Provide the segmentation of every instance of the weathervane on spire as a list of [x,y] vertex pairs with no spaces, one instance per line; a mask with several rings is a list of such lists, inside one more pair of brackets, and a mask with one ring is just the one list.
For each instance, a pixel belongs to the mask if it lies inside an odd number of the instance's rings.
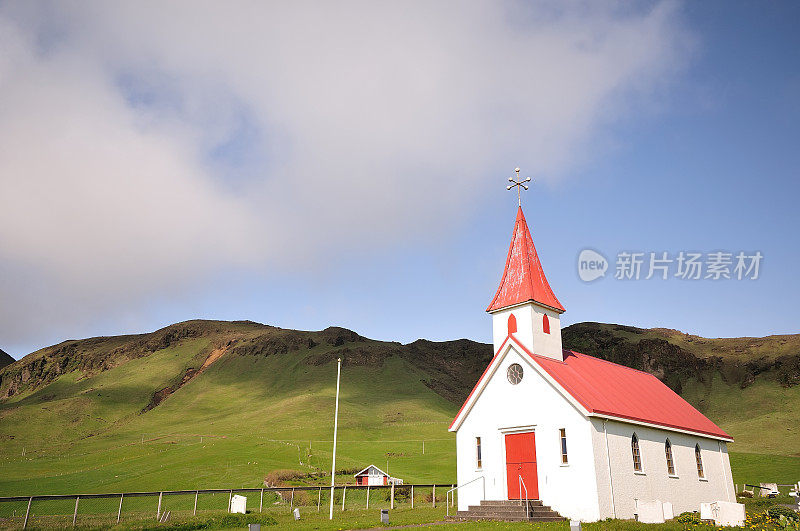
[[520,169],[518,166],[515,170],[516,175],[516,179],[513,177],[509,177],[509,182],[515,183],[507,186],[507,190],[510,190],[515,187],[517,188],[518,196],[518,203],[521,207],[521,187],[528,191],[528,186],[523,183],[532,181],[530,177],[526,178],[523,180],[519,180],[519,175]]

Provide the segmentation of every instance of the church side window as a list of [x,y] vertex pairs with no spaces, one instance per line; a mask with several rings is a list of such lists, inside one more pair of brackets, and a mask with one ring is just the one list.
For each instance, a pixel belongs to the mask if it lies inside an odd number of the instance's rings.
[[516,318],[513,313],[509,315],[509,317],[507,322],[508,336],[517,332],[517,323]]
[[481,437],[476,437],[476,453],[477,465],[477,469],[481,469],[482,467],[481,445]]
[[675,469],[672,450],[671,444],[668,438],[665,442],[665,454],[666,458],[667,470],[669,475],[674,476],[675,474]]
[[704,478],[704,472],[701,453],[700,447],[698,443],[695,448],[695,454],[698,477],[702,479]]
[[631,439],[631,446],[633,461],[633,467],[635,471],[640,472],[642,471],[642,466],[639,445],[639,441],[637,436],[634,432]]
[[568,464],[567,443],[565,429],[561,427],[560,432],[560,437],[561,459],[561,464]]
[[543,323],[542,321],[543,332],[546,334],[550,334],[550,325],[548,317],[546,314],[543,314]]

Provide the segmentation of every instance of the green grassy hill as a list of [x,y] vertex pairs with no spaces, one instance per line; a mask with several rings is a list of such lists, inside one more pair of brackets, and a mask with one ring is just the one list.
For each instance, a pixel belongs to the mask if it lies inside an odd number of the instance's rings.
[[[344,329],[331,328],[320,332],[298,332],[244,322],[187,322],[147,335],[68,342],[36,352],[0,372],[0,454],[0,494],[36,492],[114,491],[260,485],[265,475],[273,469],[291,469],[312,473],[330,467],[333,408],[337,357],[343,357],[338,464],[344,470],[375,464],[400,477],[425,482],[454,480],[454,464],[450,461],[455,438],[447,432],[460,392],[475,380],[492,355],[489,346],[463,341],[440,343],[421,341],[406,346],[368,340]],[[223,354],[200,372],[208,357],[215,352]],[[155,395],[162,399],[153,407]]]
[[[347,329],[331,328],[318,332],[286,330],[250,322],[189,321],[148,334],[69,341],[36,352],[0,370],[0,495],[260,486],[266,474],[282,468],[318,476],[306,479],[315,484],[330,466],[333,404],[337,356],[343,359],[337,468],[350,471],[374,463],[406,481],[451,483],[455,480],[454,439],[446,427],[492,356],[491,346],[465,340],[437,343],[421,340],[407,345],[369,340]],[[799,336],[783,336],[781,354],[741,351],[738,340],[726,340],[723,351],[714,351],[714,340],[703,340],[703,348],[695,353],[685,338],[667,332],[585,322],[564,329],[565,346],[654,372],[738,439],[732,447],[736,481],[755,481],[764,474],[780,482],[800,480],[800,444],[793,435],[799,428],[800,392],[790,353]]]

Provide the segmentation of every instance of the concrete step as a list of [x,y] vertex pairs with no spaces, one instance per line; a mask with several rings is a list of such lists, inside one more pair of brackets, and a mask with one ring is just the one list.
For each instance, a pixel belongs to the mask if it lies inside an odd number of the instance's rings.
[[[524,513],[527,511],[523,506],[468,506],[469,511],[477,512],[508,511]],[[547,506],[536,506],[534,507],[529,507],[527,512],[531,513],[552,512],[551,508]]]
[[539,507],[531,508],[527,511],[522,507],[513,507],[497,506],[493,507],[477,506],[469,506],[467,511],[475,513],[485,513],[504,512],[525,514],[526,512],[530,514],[538,514],[555,512],[550,507]]
[[563,521],[564,519],[559,516],[549,517],[539,516],[527,518],[523,516],[503,517],[482,516],[470,515],[463,516],[459,515],[454,518],[459,520],[470,521],[486,521],[490,520],[518,522],[548,522]]
[[525,515],[524,513],[514,512],[486,512],[482,513],[472,512],[466,512],[460,516],[466,516],[485,517],[494,519],[515,518],[560,518],[560,514],[553,512],[549,512]]
[[[481,506],[514,505],[522,505],[525,503],[518,500],[481,500]],[[543,504],[541,500],[528,500],[528,504],[532,506],[542,506]]]
[[508,521],[516,522],[521,521],[540,522],[563,521],[562,517],[550,507],[545,505],[539,500],[528,500],[526,508],[525,503],[517,500],[484,500],[477,506],[469,506],[467,511],[457,511],[453,518],[460,520],[469,521],[485,520]]
[[[526,506],[522,504],[516,503],[510,503],[512,504],[494,505],[488,505],[482,504],[477,507],[485,508],[518,508],[525,511]],[[527,505],[527,509],[532,510],[549,509],[551,507],[540,504],[534,505],[530,504]]]
[[547,516],[545,517],[560,516],[554,511],[550,510],[530,511],[526,514],[525,510],[515,509],[502,509],[504,508],[491,509],[485,508],[482,510],[471,509],[467,511],[458,511],[458,513],[480,516],[486,515],[509,516]]
[[468,514],[456,514],[457,517],[485,519],[502,521],[507,520],[538,520],[542,519],[547,520],[564,520],[561,516],[557,514],[551,513],[543,515],[536,515],[526,516],[522,514],[515,513],[515,514],[492,513],[480,514],[466,513]]

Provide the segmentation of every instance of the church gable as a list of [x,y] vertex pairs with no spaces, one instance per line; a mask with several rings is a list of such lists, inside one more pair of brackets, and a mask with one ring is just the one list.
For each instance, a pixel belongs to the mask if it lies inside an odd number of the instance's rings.
[[480,399],[490,382],[497,380],[507,380],[514,377],[506,373],[512,360],[521,367],[522,377],[528,379],[537,378],[547,383],[554,393],[548,395],[548,401],[552,402],[553,398],[565,401],[585,417],[588,412],[546,372],[528,354],[525,349],[513,336],[509,336],[500,348],[480,378],[450,426],[449,431],[457,431]]
[[551,385],[558,394],[586,417],[601,417],[680,432],[700,435],[726,441],[734,439],[664,384],[653,375],[597,358],[572,351],[565,351],[564,361],[559,361],[530,353],[513,335],[509,335],[504,342],[454,419],[449,430],[457,431],[491,379],[498,377],[498,370],[506,356],[511,352],[516,353],[528,367]]

